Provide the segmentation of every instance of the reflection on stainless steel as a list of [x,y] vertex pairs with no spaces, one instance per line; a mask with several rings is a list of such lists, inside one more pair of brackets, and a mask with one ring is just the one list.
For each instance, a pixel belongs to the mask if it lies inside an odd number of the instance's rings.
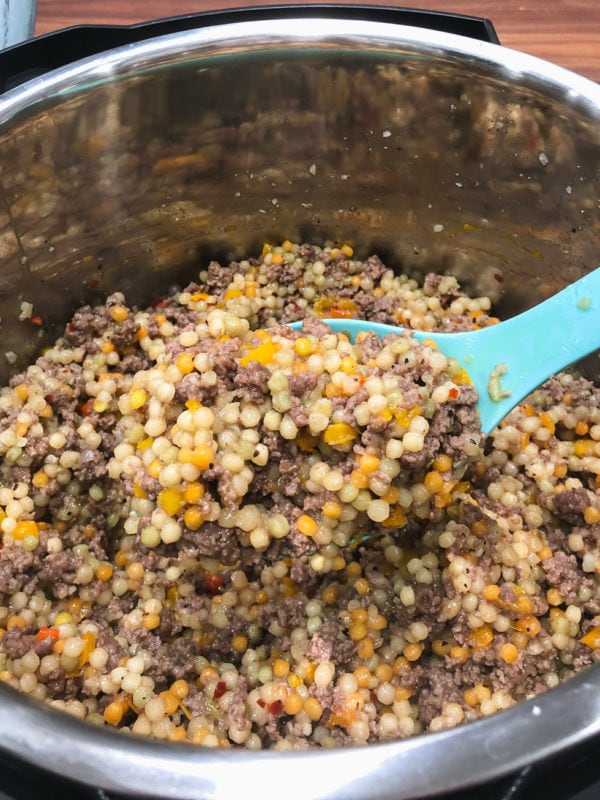
[[[420,275],[433,268],[450,271],[479,294],[492,294],[504,315],[524,309],[598,265],[600,257],[600,88],[552,66],[495,46],[420,30],[378,24],[305,20],[233,24],[167,37],[111,52],[31,82],[0,99],[0,292],[1,378],[23,365],[79,305],[119,288],[131,302],[149,302],[168,286],[190,278],[209,257],[228,259],[257,251],[265,240],[346,241],[360,257],[376,251],[395,267]],[[106,789],[171,797],[226,798],[242,779],[251,795],[303,797],[344,798],[406,798],[478,782],[543,757],[600,730],[599,673],[595,668],[535,700],[464,728],[355,751],[294,754],[202,751],[96,730],[34,704],[1,686],[0,748]],[[44,325],[18,320],[22,300],[30,301]]]
[[130,795],[192,800],[231,800],[243,785],[250,796],[259,796],[265,800],[280,800],[283,791],[288,799],[327,798],[333,800],[414,800],[483,782],[552,755],[600,732],[599,672],[595,666],[541,697],[459,728],[415,737],[402,742],[328,751],[276,752],[223,751],[171,744],[90,726],[47,706],[37,706],[35,702],[0,684],[0,744],[7,753],[93,786]]

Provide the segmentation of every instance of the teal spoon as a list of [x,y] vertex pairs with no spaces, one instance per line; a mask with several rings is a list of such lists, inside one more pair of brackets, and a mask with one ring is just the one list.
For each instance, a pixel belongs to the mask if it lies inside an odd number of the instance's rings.
[[[360,332],[374,332],[379,338],[391,333],[409,333],[419,342],[426,340],[433,341],[446,357],[455,359],[467,372],[479,395],[478,408],[483,432],[489,434],[504,417],[524,398],[548,378],[567,366],[576,362],[600,347],[600,267],[541,303],[522,313],[490,327],[468,332],[446,333],[419,331],[364,320],[344,319],[323,319],[336,332],[346,333],[352,342]],[[302,322],[295,322],[290,326],[301,330]]]

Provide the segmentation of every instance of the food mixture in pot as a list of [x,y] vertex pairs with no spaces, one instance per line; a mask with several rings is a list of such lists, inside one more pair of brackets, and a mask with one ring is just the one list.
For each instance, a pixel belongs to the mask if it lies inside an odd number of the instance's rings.
[[[457,726],[542,693],[598,659],[600,651],[600,389],[582,377],[565,372],[551,379],[517,408],[486,440],[479,431],[475,392],[459,365],[406,335],[360,338],[354,345],[321,323],[327,317],[364,317],[426,330],[460,330],[496,323],[488,297],[469,298],[453,277],[429,274],[422,285],[385,267],[376,255],[360,262],[349,246],[321,248],[289,243],[264,247],[261,257],[225,266],[213,262],[193,284],[143,309],[131,308],[121,294],[76,312],[59,341],[0,393],[0,680],[84,720],[152,737],[215,747],[298,749],[379,742]],[[281,323],[306,318],[302,332]]]

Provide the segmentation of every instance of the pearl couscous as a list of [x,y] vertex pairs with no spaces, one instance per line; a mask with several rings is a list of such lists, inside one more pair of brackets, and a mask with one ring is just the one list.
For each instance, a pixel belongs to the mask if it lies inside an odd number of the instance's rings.
[[[58,341],[0,392],[0,681],[83,720],[147,736],[211,747],[294,749],[373,743],[448,728],[488,715],[547,690],[598,659],[600,652],[600,388],[572,373],[560,373],[520,404],[486,440],[479,431],[474,392],[465,373],[443,354],[404,335],[378,340],[370,334],[352,344],[319,321],[331,317],[364,317],[426,330],[458,330],[494,324],[489,298],[469,298],[452,277],[429,274],[422,285],[385,267],[376,256],[359,262],[349,246],[321,248],[288,243],[265,247],[260,257],[223,267],[213,262],[191,285],[142,310],[114,293],[102,307],[79,309]],[[307,318],[302,332],[281,323]]]

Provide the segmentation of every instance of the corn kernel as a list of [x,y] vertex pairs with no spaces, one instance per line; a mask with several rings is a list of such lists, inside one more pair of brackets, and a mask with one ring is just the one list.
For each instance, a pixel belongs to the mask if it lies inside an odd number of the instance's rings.
[[364,578],[359,578],[354,584],[354,589],[359,595],[364,596],[368,593],[370,589],[369,582]]
[[379,468],[380,464],[380,460],[377,456],[367,453],[362,455],[358,459],[358,468],[361,472],[365,474],[369,474],[373,472]]
[[403,651],[404,657],[410,662],[418,661],[422,654],[424,649],[422,643],[411,643],[406,645]]
[[214,455],[213,448],[208,444],[202,444],[193,449],[185,448],[181,448],[178,454],[178,459],[180,463],[191,463],[200,470],[204,471],[210,467],[214,460]]
[[182,352],[177,356],[176,361],[176,366],[179,371],[182,375],[187,375],[194,371],[194,361],[193,357],[190,353]]
[[102,413],[107,410],[109,406],[108,402],[97,397],[93,402],[92,407],[94,412],[98,413]]
[[600,509],[595,506],[587,506],[584,510],[583,514],[584,520],[588,525],[592,525],[597,524],[600,520]]
[[364,660],[369,660],[374,654],[374,644],[372,639],[368,636],[367,636],[356,643],[356,652],[359,657]]
[[128,310],[125,306],[119,305],[114,305],[109,310],[109,315],[115,322],[120,323],[126,320],[128,316]]
[[281,658],[276,658],[272,666],[273,672],[274,677],[285,677],[289,674],[290,668],[289,662]]
[[327,605],[331,605],[335,603],[338,597],[339,591],[335,585],[329,585],[322,590],[321,597],[323,602]]
[[186,680],[182,679],[178,679],[172,683],[170,687],[170,691],[180,700],[184,699],[188,696],[189,692],[189,686]]
[[494,602],[498,600],[500,596],[500,587],[495,584],[489,584],[484,587],[483,592],[483,596],[486,601],[490,602]]
[[366,625],[361,622],[353,624],[349,629],[348,632],[349,637],[354,641],[358,641],[364,639],[367,635],[368,631]]
[[142,623],[146,630],[154,630],[159,627],[161,622],[160,617],[157,613],[150,613],[145,615],[144,615]]
[[294,345],[294,349],[299,356],[303,357],[307,357],[315,351],[316,347],[315,343],[307,337],[300,337],[295,341]]
[[502,645],[499,650],[499,657],[507,663],[513,663],[518,659],[519,652],[516,646],[512,643],[509,642]]
[[17,522],[12,534],[15,540],[22,540],[29,536],[35,537],[39,537],[39,530],[37,522],[33,520],[21,520]]
[[106,706],[103,713],[104,719],[109,725],[115,726],[119,725],[128,707],[124,701],[120,700],[114,700]]
[[256,361],[265,366],[272,363],[275,355],[280,350],[280,345],[274,342],[270,339],[265,339],[261,344],[254,348],[249,349],[240,359],[239,362],[241,366],[247,366],[252,361]]
[[[555,433],[555,424],[550,415],[546,412],[540,412],[539,417],[540,421],[543,426],[553,434]],[[585,429],[581,435],[587,434],[587,424]]]
[[579,639],[580,642],[590,648],[595,649],[600,649],[600,626],[594,626],[587,631],[584,636]]
[[183,521],[186,527],[191,530],[194,531],[198,530],[204,522],[204,518],[201,509],[197,505],[189,508],[184,512]]
[[304,711],[308,716],[310,720],[315,721],[319,720],[323,713],[323,709],[320,703],[315,697],[309,697],[304,700],[303,707]]
[[391,665],[387,663],[383,662],[376,666],[375,671],[375,677],[381,682],[390,682],[393,677],[393,669]]
[[515,629],[529,637],[534,637],[541,631],[541,625],[539,619],[536,617],[531,615],[527,615],[514,622],[513,626]]
[[134,482],[133,487],[133,496],[139,499],[144,499],[148,497],[148,496],[144,489],[136,482]]
[[573,444],[573,449],[574,455],[581,457],[587,455],[591,455],[595,452],[595,448],[596,442],[591,439],[576,439]]
[[108,564],[102,564],[98,566],[95,572],[95,576],[98,580],[105,581],[109,580],[113,574],[113,569],[112,565]]
[[494,639],[494,635],[493,631],[489,625],[485,624],[470,633],[468,639],[469,644],[476,648],[481,648],[489,646]]
[[173,489],[165,489],[158,493],[157,503],[170,516],[174,516],[181,510],[184,501],[181,493]]
[[144,579],[145,569],[143,563],[139,561],[130,561],[126,567],[126,573],[127,577],[131,580],[138,581]]
[[444,656],[449,654],[453,644],[449,641],[444,639],[437,639],[432,641],[432,652],[436,655],[440,656]]
[[204,497],[205,489],[204,485],[201,482],[195,481],[188,484],[184,490],[182,495],[185,502],[191,504],[196,504]]
[[303,707],[303,699],[298,693],[294,692],[290,692],[284,701],[284,708],[287,715],[294,716],[298,714],[302,711]]
[[469,656],[469,652],[467,648],[463,646],[456,645],[451,648],[449,655],[451,659],[459,664],[463,663],[467,660]]
[[439,471],[432,470],[426,474],[423,482],[426,489],[431,495],[441,492],[445,486],[445,482]]
[[382,525],[387,528],[391,528],[393,527],[400,528],[405,526],[407,521],[405,513],[403,509],[398,505],[397,507],[393,509],[387,519],[383,521]]
[[329,500],[324,503],[322,510],[322,513],[326,518],[336,520],[340,518],[343,511],[343,507],[341,503],[337,501],[333,500]]
[[31,482],[35,487],[37,489],[43,489],[44,486],[47,486],[50,481],[50,479],[43,469],[39,469],[32,477]]
[[20,400],[24,402],[28,398],[29,394],[29,390],[26,384],[20,382],[14,389],[15,393],[16,393]]
[[334,423],[328,426],[323,433],[323,439],[327,444],[334,445],[340,445],[348,443],[354,440],[357,434],[357,429],[344,422]]
[[341,361],[339,369],[344,373],[352,375],[356,373],[358,368],[358,364],[354,358],[350,356],[345,356]]
[[434,469],[440,472],[449,472],[452,468],[452,460],[450,456],[446,454],[440,454],[434,459],[433,464]]
[[314,536],[318,531],[319,527],[317,522],[313,518],[306,514],[302,514],[296,521],[296,527],[299,532],[306,536]]
[[147,394],[145,390],[141,389],[134,389],[130,395],[130,404],[132,409],[138,409],[142,407],[145,403],[147,399]]
[[564,598],[559,590],[555,588],[552,588],[547,591],[546,596],[547,602],[552,606],[559,606],[564,602]]
[[176,694],[169,690],[166,690],[159,693],[159,695],[163,700],[165,707],[165,712],[169,717],[179,709],[180,701]]
[[474,707],[478,705],[480,701],[479,700],[476,690],[473,688],[468,688],[463,693],[463,697],[465,701],[470,707]]

